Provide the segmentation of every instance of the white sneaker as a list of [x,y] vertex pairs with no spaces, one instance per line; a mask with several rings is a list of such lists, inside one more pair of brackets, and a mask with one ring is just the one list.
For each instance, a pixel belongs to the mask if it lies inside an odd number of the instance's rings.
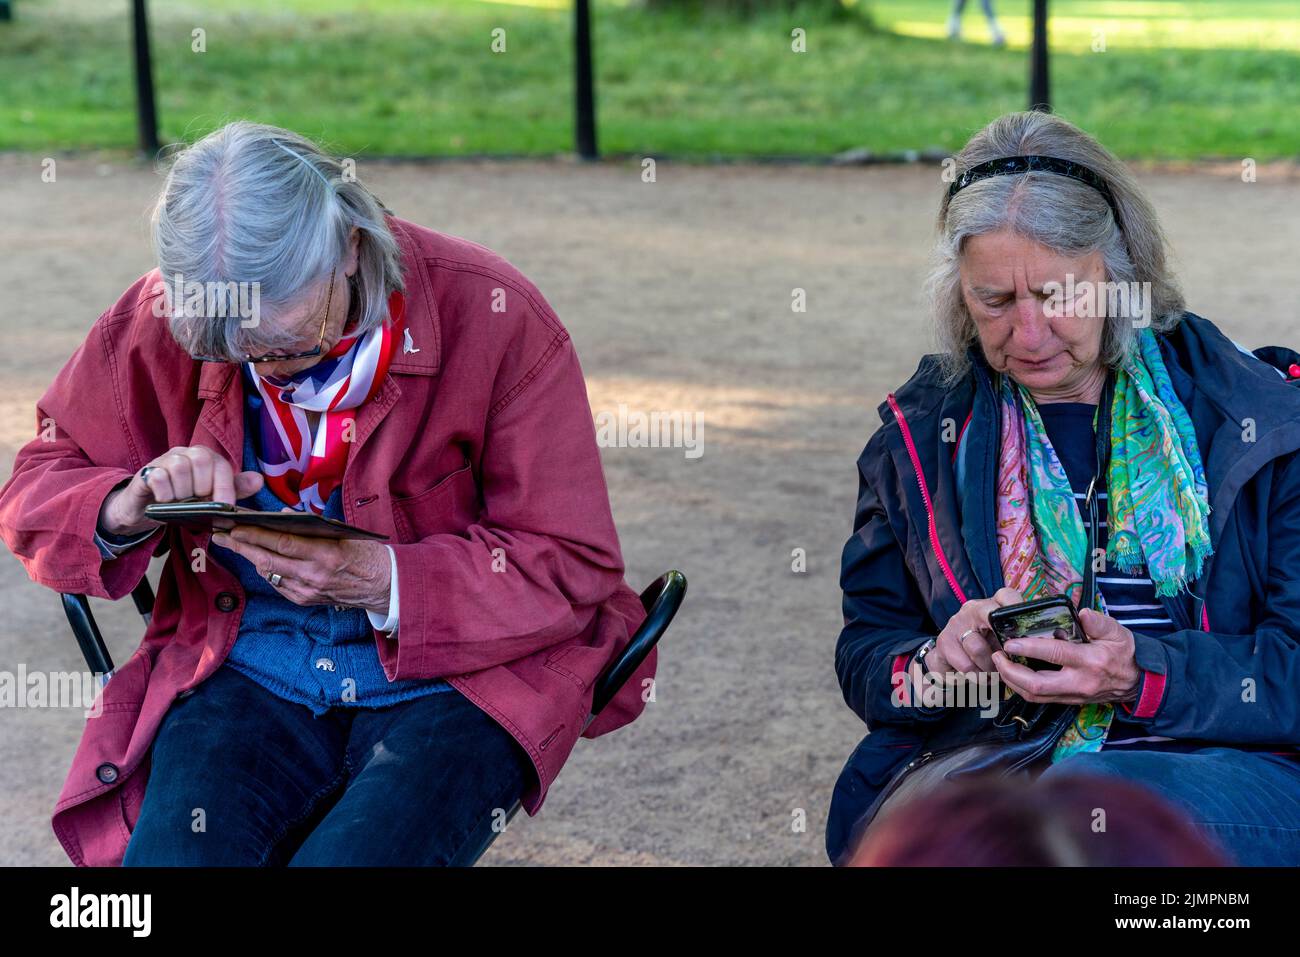
[[1004,46],[1006,41],[1005,35],[996,20],[990,19],[989,24],[990,32],[992,39],[992,45],[999,47]]
[[949,40],[960,40],[960,35],[961,21],[959,16],[955,14],[951,14],[947,24],[947,36]]

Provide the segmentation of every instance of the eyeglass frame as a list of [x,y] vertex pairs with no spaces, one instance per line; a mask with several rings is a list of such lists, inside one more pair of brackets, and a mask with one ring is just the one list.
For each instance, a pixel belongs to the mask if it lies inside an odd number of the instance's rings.
[[[331,269],[330,283],[326,309],[323,316],[317,344],[313,350],[291,354],[284,354],[266,353],[255,357],[247,353],[238,362],[259,363],[277,361],[287,361],[318,356],[322,353],[324,332],[329,318],[337,266]],[[203,355],[195,355],[191,357],[199,361],[229,364],[232,360],[228,358]]]

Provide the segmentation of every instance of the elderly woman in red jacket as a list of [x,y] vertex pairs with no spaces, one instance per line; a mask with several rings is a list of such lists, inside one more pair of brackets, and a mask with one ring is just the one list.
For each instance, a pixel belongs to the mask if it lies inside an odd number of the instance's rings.
[[[470,862],[518,798],[532,815],[579,735],[594,737],[634,719],[656,662],[652,654],[595,722],[586,727],[594,680],[645,615],[625,581],[581,370],[569,336],[535,286],[487,248],[397,219],[337,161],[289,130],[236,121],[182,151],[171,168],[153,217],[158,268],[143,276],[105,313],[38,403],[38,436],[21,449],[0,498],[0,533],[35,581],[59,589],[118,599],[139,584],[152,556],[170,551],[143,643],[103,689],[102,713],[89,719],[52,822],[75,864],[454,864]],[[383,533],[388,541],[314,538],[243,526],[215,531],[152,522],[147,504],[193,498],[321,514]]]

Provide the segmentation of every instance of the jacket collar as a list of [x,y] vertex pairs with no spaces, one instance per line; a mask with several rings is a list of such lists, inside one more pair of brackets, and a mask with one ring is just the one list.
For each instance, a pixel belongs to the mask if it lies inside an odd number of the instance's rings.
[[1216,547],[1232,506],[1242,487],[1273,459],[1300,450],[1300,389],[1286,383],[1271,367],[1230,340],[1208,320],[1187,311],[1178,327],[1160,340],[1173,385],[1193,421],[1204,460],[1207,482],[1211,490],[1210,515],[1211,540]]
[[422,254],[411,223],[391,215],[386,218],[391,231],[399,243],[405,288],[404,293],[406,310],[405,319],[406,332],[390,365],[390,372],[426,375],[435,375],[440,371],[441,357],[441,322],[430,284],[428,270],[433,266]]
[[[931,585],[926,601],[942,621],[958,610],[963,600],[988,594],[985,578],[977,573],[963,537],[966,532],[959,513],[959,495],[952,460],[957,441],[972,409],[976,379],[969,375],[952,387],[944,382],[938,356],[924,355],[914,375],[879,407],[882,422],[896,421],[898,428],[884,428],[882,439],[888,451],[888,463],[899,477],[897,487],[905,502],[905,517],[920,548],[913,556],[923,558]],[[887,466],[869,447],[862,463],[864,470],[877,470]]]

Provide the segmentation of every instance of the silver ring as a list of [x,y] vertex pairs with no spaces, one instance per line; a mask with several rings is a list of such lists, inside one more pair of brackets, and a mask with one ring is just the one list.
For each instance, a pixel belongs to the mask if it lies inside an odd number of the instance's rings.
[[963,633],[958,639],[959,645],[964,648],[964,640],[976,632],[977,629],[972,628]]
[[272,586],[277,588],[280,586],[282,579],[281,575],[272,571],[267,577],[267,579]]
[[150,472],[158,468],[157,466],[145,466],[140,470],[139,475],[141,479],[147,483],[147,477]]

